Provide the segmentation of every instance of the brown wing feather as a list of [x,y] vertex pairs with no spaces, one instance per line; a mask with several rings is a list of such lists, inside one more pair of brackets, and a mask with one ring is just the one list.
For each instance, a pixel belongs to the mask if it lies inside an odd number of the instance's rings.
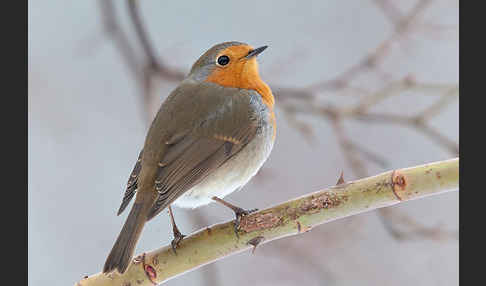
[[189,135],[178,143],[186,148],[179,148],[172,150],[170,147],[165,158],[170,156],[174,160],[165,162],[160,168],[156,183],[156,189],[160,194],[149,213],[147,221],[154,217],[174,201],[181,195],[201,181],[230,158],[236,154],[245,147],[247,143],[251,141],[256,134],[257,128],[257,124],[250,124],[238,130],[237,130],[233,136],[229,135],[225,137],[220,136],[206,137],[194,137]]
[[125,209],[135,194],[138,186],[137,181],[138,183],[138,176],[140,172],[141,168],[141,159],[143,151],[143,149],[142,149],[139,154],[137,161],[132,171],[128,180],[126,189],[123,197],[122,202],[116,215],[120,215]]
[[155,190],[159,193],[147,219],[151,219],[185,192],[203,179],[246,145],[254,136],[259,125],[260,113],[265,107],[256,91],[232,88],[224,88],[212,83],[196,83],[188,81],[172,92],[162,105],[148,132],[142,162],[143,168],[148,167],[159,166],[157,170],[147,170],[147,176],[144,176],[143,186],[153,184]]

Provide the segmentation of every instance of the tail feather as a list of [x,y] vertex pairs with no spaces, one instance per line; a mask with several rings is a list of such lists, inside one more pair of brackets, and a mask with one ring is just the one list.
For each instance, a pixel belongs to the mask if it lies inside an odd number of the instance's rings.
[[103,269],[103,273],[108,273],[116,269],[117,269],[119,273],[124,273],[126,270],[134,253],[135,247],[144,225],[147,217],[145,208],[143,207],[143,203],[136,203],[133,206],[127,219],[111,251],[106,261]]

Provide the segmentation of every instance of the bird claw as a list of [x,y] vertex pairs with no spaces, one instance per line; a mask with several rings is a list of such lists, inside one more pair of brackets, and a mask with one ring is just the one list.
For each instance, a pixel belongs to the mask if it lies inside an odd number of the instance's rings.
[[174,229],[174,238],[171,242],[172,249],[175,255],[177,255],[176,249],[177,247],[178,249],[180,242],[187,236],[182,234],[176,229]]
[[245,210],[239,207],[234,210],[236,218],[234,224],[234,231],[237,238],[239,239],[239,235],[238,233],[242,217],[243,217],[250,214],[251,213],[258,211],[258,209]]

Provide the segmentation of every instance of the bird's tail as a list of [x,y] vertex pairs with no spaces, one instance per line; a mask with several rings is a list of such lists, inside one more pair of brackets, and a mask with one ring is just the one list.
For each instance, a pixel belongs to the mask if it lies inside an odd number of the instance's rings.
[[123,227],[104,265],[103,272],[108,273],[116,269],[117,269],[119,273],[124,273],[127,268],[134,253],[135,247],[147,218],[146,211],[142,202],[135,202]]

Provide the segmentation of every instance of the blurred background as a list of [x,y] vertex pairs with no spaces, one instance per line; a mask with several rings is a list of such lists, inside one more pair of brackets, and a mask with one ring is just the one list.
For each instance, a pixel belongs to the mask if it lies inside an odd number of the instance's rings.
[[[229,201],[244,208],[264,208],[335,184],[342,171],[347,181],[389,170],[458,157],[458,0],[270,1],[138,1],[131,5],[125,1],[93,0],[89,1],[29,1],[28,46],[29,78],[28,119],[28,220],[28,249],[29,285],[72,285],[84,276],[99,272],[128,214],[116,215],[128,177],[142,147],[147,129],[161,102],[189,70],[193,62],[206,50],[217,43],[234,40],[269,47],[259,58],[261,76],[272,88],[276,97],[277,139],[271,156],[257,176],[241,191],[226,197]],[[312,231],[262,245],[252,254],[247,250],[169,281],[167,285],[410,285],[458,285],[458,192],[451,192],[339,220],[316,227]],[[205,226],[233,219],[233,214],[223,206],[212,204],[196,210],[174,209],[176,220],[182,232],[188,234]],[[137,254],[169,243],[173,237],[167,213],[163,212],[147,225],[137,246]]]

